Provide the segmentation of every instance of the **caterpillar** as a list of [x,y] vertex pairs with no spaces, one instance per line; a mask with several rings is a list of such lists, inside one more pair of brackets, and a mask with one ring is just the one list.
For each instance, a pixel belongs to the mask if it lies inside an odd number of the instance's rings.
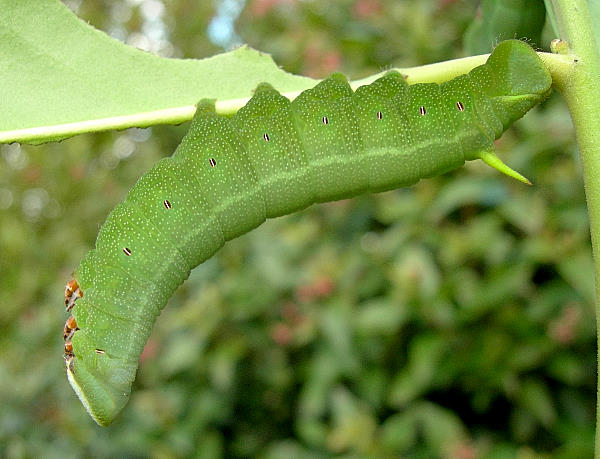
[[133,186],[125,199],[112,210],[99,232],[94,249],[85,256],[65,290],[65,306],[71,314],[64,327],[64,351],[68,380],[89,414],[99,425],[108,426],[127,403],[142,351],[157,316],[173,292],[189,275],[191,269],[211,257],[225,242],[246,233],[268,219],[287,214],[317,203],[402,187],[462,166],[466,160],[480,159],[500,171],[527,183],[524,177],[507,166],[494,154],[494,142],[511,124],[550,94],[552,81],[548,71],[532,48],[518,40],[499,43],[484,65],[443,84],[407,84],[401,74],[391,71],[376,81],[353,91],[344,77],[335,73],[291,102],[266,83],[261,83],[248,103],[231,119],[216,115],[213,100],[200,100],[189,130],[172,156],[161,160]]

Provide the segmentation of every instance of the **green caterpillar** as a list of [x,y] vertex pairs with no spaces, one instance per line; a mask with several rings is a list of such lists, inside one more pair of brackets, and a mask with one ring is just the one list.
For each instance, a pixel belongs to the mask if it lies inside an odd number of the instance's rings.
[[399,73],[392,71],[370,85],[352,91],[345,78],[337,73],[290,101],[267,84],[260,84],[251,100],[231,120],[216,115],[213,101],[200,101],[190,129],[171,158],[161,160],[135,184],[124,201],[114,208],[99,232],[95,248],[88,253],[67,285],[65,302],[71,314],[64,328],[65,354],[68,380],[95,422],[106,427],[127,403],[142,351],[157,316],[175,290],[189,275],[190,270],[213,255],[226,241],[242,235],[270,218],[294,212],[315,203],[340,199],[367,192],[377,192],[413,184],[422,178],[434,176],[461,166],[467,160],[481,159],[499,170],[522,181],[528,180],[502,163],[494,152],[494,142],[508,126],[549,95],[552,81],[547,69],[530,46],[515,40],[500,43],[485,64],[444,84],[407,84]]

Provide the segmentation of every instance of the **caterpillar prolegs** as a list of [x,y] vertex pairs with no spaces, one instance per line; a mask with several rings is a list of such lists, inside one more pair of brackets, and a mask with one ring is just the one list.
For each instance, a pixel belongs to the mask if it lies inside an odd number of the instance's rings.
[[228,240],[241,236],[269,218],[294,212],[312,204],[411,185],[422,178],[434,176],[461,166],[467,160],[481,159],[502,172],[525,182],[525,178],[502,163],[494,153],[494,142],[508,126],[551,93],[551,76],[535,52],[526,44],[513,40],[501,43],[483,65],[446,83],[407,85],[401,74],[392,71],[373,83],[353,91],[344,77],[336,73],[290,102],[267,83],[260,84],[251,100],[231,120],[215,114],[213,101],[200,101],[190,129],[173,155],[158,162],[130,191],[125,200],[114,208],[99,231],[95,248],[84,257],[65,293],[67,310],[72,313],[64,328],[66,366],[69,381],[90,415],[101,425],[109,425],[128,400],[140,355],[156,318],[176,288],[188,277],[190,270],[213,255]]

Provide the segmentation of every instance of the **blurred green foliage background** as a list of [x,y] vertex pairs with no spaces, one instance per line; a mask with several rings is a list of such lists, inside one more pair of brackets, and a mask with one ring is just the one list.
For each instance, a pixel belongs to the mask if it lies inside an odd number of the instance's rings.
[[[63,286],[93,242],[103,219],[139,177],[160,158],[172,153],[188,125],[86,135],[39,147],[0,145],[0,456],[5,457],[282,457],[418,457],[475,458],[592,457],[596,365],[593,272],[584,193],[571,123],[563,101],[556,95],[522,119],[497,143],[500,156],[535,183],[529,188],[477,163],[406,189],[316,206],[296,214],[271,221],[223,248],[215,257],[196,269],[164,310],[145,349],[129,406],[109,429],[98,427],[87,415],[66,380],[62,355]],[[183,0],[73,1],[65,2],[91,24],[133,45],[170,57],[205,57],[244,42],[271,55],[288,71],[319,77],[338,70],[355,79],[395,66],[419,65],[465,55],[462,37],[477,12],[477,0],[220,0],[201,2]],[[546,48],[553,34],[545,27],[540,45]]]

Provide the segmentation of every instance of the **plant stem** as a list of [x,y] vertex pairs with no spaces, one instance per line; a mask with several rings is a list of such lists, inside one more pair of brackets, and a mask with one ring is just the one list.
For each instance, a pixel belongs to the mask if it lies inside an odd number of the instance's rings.
[[[551,0],[561,39],[567,41],[574,62],[573,69],[564,79],[555,81],[558,88],[564,96],[571,114],[582,162],[585,190],[589,216],[592,246],[595,268],[596,290],[596,312],[597,330],[600,329],[600,130],[600,107],[597,103],[600,99],[600,60],[591,22],[591,17],[585,0]],[[596,419],[595,457],[600,459],[600,379],[598,377]],[[600,363],[600,335],[597,331],[599,358]]]

